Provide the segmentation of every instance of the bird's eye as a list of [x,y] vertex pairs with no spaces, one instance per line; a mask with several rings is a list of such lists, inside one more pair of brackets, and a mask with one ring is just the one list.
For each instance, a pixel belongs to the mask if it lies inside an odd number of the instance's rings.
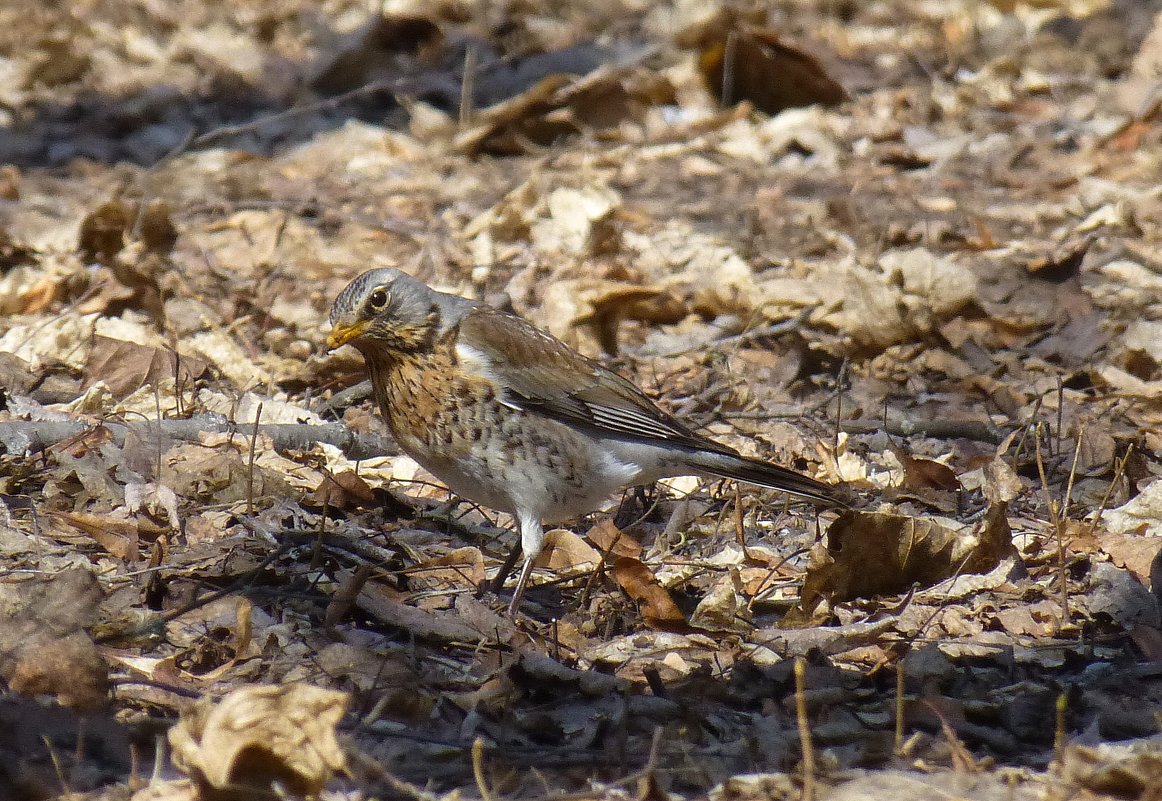
[[387,306],[390,301],[390,293],[386,290],[382,288],[378,288],[369,295],[369,304],[372,309],[377,310],[381,310]]

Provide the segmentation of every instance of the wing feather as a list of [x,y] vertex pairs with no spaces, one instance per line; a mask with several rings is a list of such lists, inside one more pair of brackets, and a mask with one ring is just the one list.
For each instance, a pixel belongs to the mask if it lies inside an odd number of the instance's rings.
[[598,363],[581,355],[562,342],[519,318],[484,307],[476,307],[460,323],[456,348],[463,365],[494,381],[502,391],[502,400],[521,409],[602,434],[671,444],[732,454],[733,450],[699,436],[657,406],[629,381]]

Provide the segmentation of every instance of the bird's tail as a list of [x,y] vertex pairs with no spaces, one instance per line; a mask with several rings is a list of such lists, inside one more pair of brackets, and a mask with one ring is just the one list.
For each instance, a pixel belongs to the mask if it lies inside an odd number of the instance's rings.
[[693,455],[691,460],[702,472],[717,477],[731,479],[777,490],[821,504],[846,507],[848,503],[843,492],[839,488],[828,485],[792,470],[768,462],[739,455],[709,451],[703,451]]

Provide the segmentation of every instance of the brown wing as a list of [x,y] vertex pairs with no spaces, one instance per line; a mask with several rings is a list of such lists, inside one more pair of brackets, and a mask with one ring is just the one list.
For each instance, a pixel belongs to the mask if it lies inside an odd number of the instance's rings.
[[646,441],[655,440],[692,448],[734,454],[733,450],[699,436],[659,408],[628,380],[578,353],[564,343],[523,320],[485,307],[476,307],[460,323],[457,348],[465,365],[493,378],[503,389],[505,402],[522,409],[602,433]]

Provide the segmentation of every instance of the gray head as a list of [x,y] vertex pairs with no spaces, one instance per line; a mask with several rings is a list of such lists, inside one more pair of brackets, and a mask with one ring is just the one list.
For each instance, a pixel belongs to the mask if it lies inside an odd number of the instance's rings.
[[333,349],[349,342],[367,354],[373,352],[400,353],[411,351],[447,332],[475,303],[464,298],[435,291],[422,282],[395,268],[379,268],[365,272],[353,280],[337,297],[330,312],[331,332],[328,338],[328,346]]

